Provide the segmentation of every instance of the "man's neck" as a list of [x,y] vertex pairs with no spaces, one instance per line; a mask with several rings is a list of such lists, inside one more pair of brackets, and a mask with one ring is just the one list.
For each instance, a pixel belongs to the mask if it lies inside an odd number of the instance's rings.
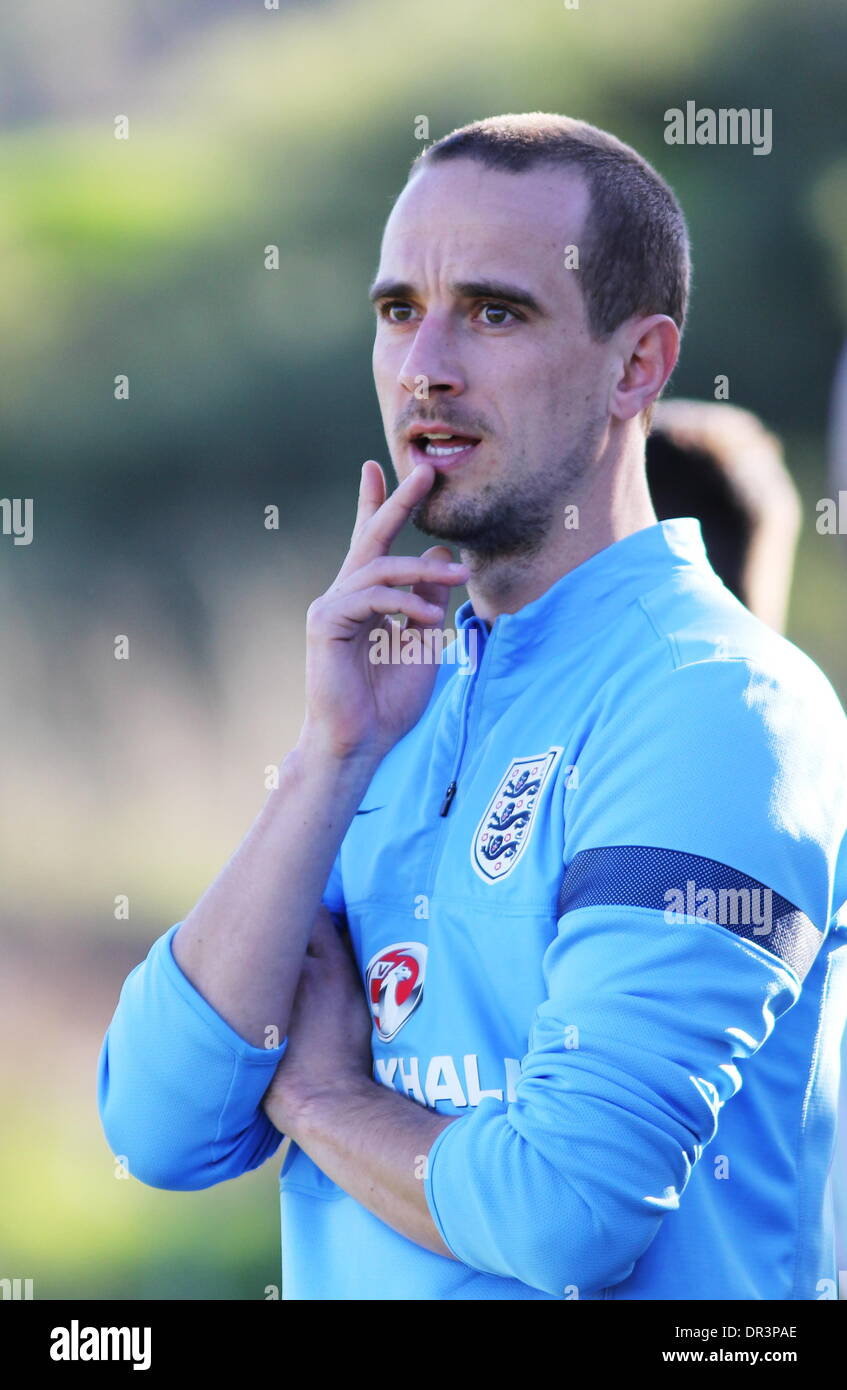
[[559,579],[597,553],[634,532],[656,524],[658,520],[651,501],[643,466],[609,477],[597,477],[593,487],[577,504],[578,525],[567,527],[564,519],[550,528],[545,544],[531,555],[512,554],[481,561],[470,551],[460,550],[461,559],[472,567],[467,589],[475,614],[490,627],[499,613],[514,613],[543,594]]

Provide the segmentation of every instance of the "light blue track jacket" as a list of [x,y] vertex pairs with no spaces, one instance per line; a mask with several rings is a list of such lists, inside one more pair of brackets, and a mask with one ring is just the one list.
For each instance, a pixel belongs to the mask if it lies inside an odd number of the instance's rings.
[[[343,841],[323,898],[339,921],[346,916],[373,1016],[374,1078],[457,1120],[440,1134],[419,1166],[430,1213],[455,1262],[430,1252],[393,1231],[337,1186],[292,1142],[280,1173],[284,1297],[291,1299],[817,1299],[837,1296],[831,1182],[841,1038],[847,1011],[847,718],[829,682],[809,658],[750,614],[719,581],[707,560],[698,521],[681,517],[647,527],[598,552],[516,613],[499,615],[490,629],[465,601],[422,719],[382,760]],[[284,1049],[248,1045],[206,1002],[177,967],[170,948],[178,923],[158,939],[125,983],[100,1056],[99,1107],[108,1143],[143,1183],[174,1189],[204,1188],[255,1168],[277,1150],[282,1138],[258,1107]]]

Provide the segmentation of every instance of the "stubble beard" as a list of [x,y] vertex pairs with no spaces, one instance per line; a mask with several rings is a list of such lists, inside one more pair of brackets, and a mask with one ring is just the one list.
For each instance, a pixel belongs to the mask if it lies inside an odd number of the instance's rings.
[[489,480],[473,495],[452,495],[450,474],[438,473],[429,492],[410,514],[411,523],[425,535],[458,545],[476,568],[504,558],[528,559],[541,551],[553,527],[563,525],[564,506],[575,501],[580,484],[594,462],[596,445],[600,432],[599,426],[586,430],[582,440],[556,466],[533,473],[517,468],[514,482]]

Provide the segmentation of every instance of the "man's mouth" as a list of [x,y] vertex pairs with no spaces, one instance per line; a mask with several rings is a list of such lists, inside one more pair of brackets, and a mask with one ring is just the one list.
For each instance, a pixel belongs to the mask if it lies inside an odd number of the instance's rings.
[[470,454],[480,441],[474,437],[438,431],[416,435],[410,442],[412,449],[437,465],[455,462]]

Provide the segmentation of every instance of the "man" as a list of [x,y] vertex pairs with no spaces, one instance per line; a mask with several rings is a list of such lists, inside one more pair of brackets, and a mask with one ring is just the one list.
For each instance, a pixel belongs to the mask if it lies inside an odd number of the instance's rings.
[[[475,122],[423,152],[387,221],[375,285],[374,377],[398,487],[388,498],[380,466],[365,462],[351,547],[333,586],[308,609],[305,722],[274,789],[236,854],[184,921],[168,929],[126,981],[100,1057],[100,1110],[108,1141],[141,1181],[167,1188],[201,1188],[256,1167],[290,1137],[281,1177],[284,1296],[296,1299],[819,1299],[835,1284],[829,1185],[836,1055],[845,1006],[835,969],[847,922],[847,720],[829,684],[812,661],[746,611],[710,568],[695,518],[656,521],[644,472],[644,444],[652,407],[676,364],[690,276],[686,227],[672,191],[630,147],[580,121],[538,113]],[[408,517],[425,533],[460,547],[460,565],[440,543],[418,557],[388,553]],[[468,581],[455,644],[430,664],[452,589]],[[376,660],[398,612],[414,659]]]

